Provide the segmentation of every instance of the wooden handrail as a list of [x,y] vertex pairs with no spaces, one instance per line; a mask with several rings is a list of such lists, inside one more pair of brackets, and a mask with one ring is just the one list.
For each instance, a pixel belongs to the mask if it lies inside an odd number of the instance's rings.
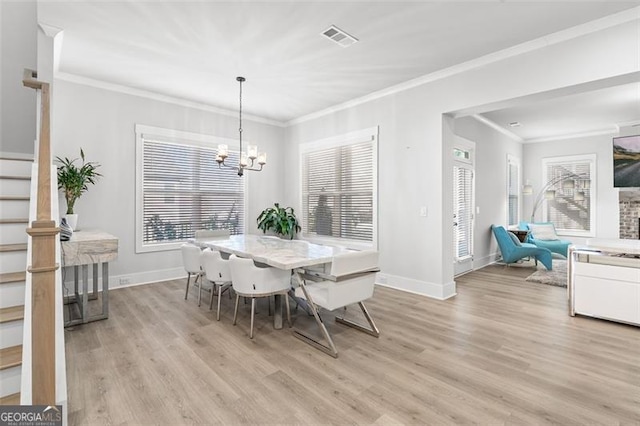
[[26,69],[24,73],[23,85],[41,91],[41,117],[38,150],[38,170],[36,219],[26,231],[32,238],[32,254],[31,265],[28,269],[32,276],[32,313],[31,317],[32,353],[32,405],[56,405],[55,342],[55,276],[58,266],[55,262],[55,253],[56,235],[59,231],[51,217],[51,167],[50,126],[50,88],[49,83],[38,81],[36,72]]

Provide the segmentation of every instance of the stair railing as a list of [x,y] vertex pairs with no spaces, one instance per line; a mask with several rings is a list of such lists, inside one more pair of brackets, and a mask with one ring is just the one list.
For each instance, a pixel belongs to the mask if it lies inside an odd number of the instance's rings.
[[51,216],[51,166],[52,162],[50,138],[50,83],[38,81],[36,73],[30,70],[25,70],[23,81],[24,86],[41,91],[41,115],[39,141],[37,148],[38,168],[36,220],[31,223],[26,232],[32,237],[32,252],[31,265],[27,271],[32,274],[32,292],[31,296],[32,306],[31,322],[32,364],[32,405],[56,405],[55,318],[55,275],[59,265],[55,263],[56,247],[56,235],[60,232]]

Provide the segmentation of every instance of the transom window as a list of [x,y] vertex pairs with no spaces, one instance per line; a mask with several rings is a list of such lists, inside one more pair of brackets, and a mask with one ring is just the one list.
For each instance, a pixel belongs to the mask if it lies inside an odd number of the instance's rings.
[[313,239],[340,239],[342,244],[349,240],[357,245],[377,246],[377,127],[324,140],[301,145],[301,176],[302,220],[303,236]]
[[[233,234],[244,233],[245,223],[245,178],[240,178],[233,169],[219,168],[215,160],[218,142],[233,146],[234,142],[209,136],[137,125],[137,172],[136,251],[141,252],[173,249],[189,238],[194,237],[195,231],[201,229],[228,229]],[[238,150],[229,150],[231,162],[238,162]]]

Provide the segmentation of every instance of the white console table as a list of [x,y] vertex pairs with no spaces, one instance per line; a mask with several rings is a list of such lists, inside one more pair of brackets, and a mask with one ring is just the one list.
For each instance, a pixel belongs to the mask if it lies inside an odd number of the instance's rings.
[[[64,326],[71,326],[108,318],[109,262],[117,259],[118,249],[118,238],[100,230],[75,231],[70,240],[62,242],[63,266],[73,266],[74,272],[74,296],[68,300],[77,303],[80,311],[80,318],[67,320]],[[98,314],[90,316],[88,309],[88,301],[98,299],[98,268],[102,263],[102,311]],[[88,274],[88,266],[92,264],[92,293],[89,295]],[[82,268],[82,294],[79,293],[79,268]]]
[[568,287],[570,316],[577,314],[635,325],[640,325],[640,240],[602,239],[590,239],[586,245],[569,247]]

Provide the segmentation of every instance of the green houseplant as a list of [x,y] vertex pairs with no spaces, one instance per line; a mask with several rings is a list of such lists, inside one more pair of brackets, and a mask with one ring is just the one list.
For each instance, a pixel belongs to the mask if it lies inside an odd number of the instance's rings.
[[77,217],[74,212],[75,203],[82,194],[87,191],[89,183],[93,185],[101,174],[97,172],[97,168],[101,166],[98,163],[85,161],[85,154],[81,148],[80,153],[82,164],[79,168],[75,163],[79,158],[74,159],[55,157],[60,164],[57,169],[58,189],[62,189],[64,193],[67,205],[67,221],[73,230],[75,228],[75,224]]
[[297,233],[301,230],[293,208],[289,207],[280,207],[278,203],[274,203],[274,207],[267,208],[261,212],[257,219],[258,228],[262,230],[265,234],[269,230],[282,237],[293,239]]

